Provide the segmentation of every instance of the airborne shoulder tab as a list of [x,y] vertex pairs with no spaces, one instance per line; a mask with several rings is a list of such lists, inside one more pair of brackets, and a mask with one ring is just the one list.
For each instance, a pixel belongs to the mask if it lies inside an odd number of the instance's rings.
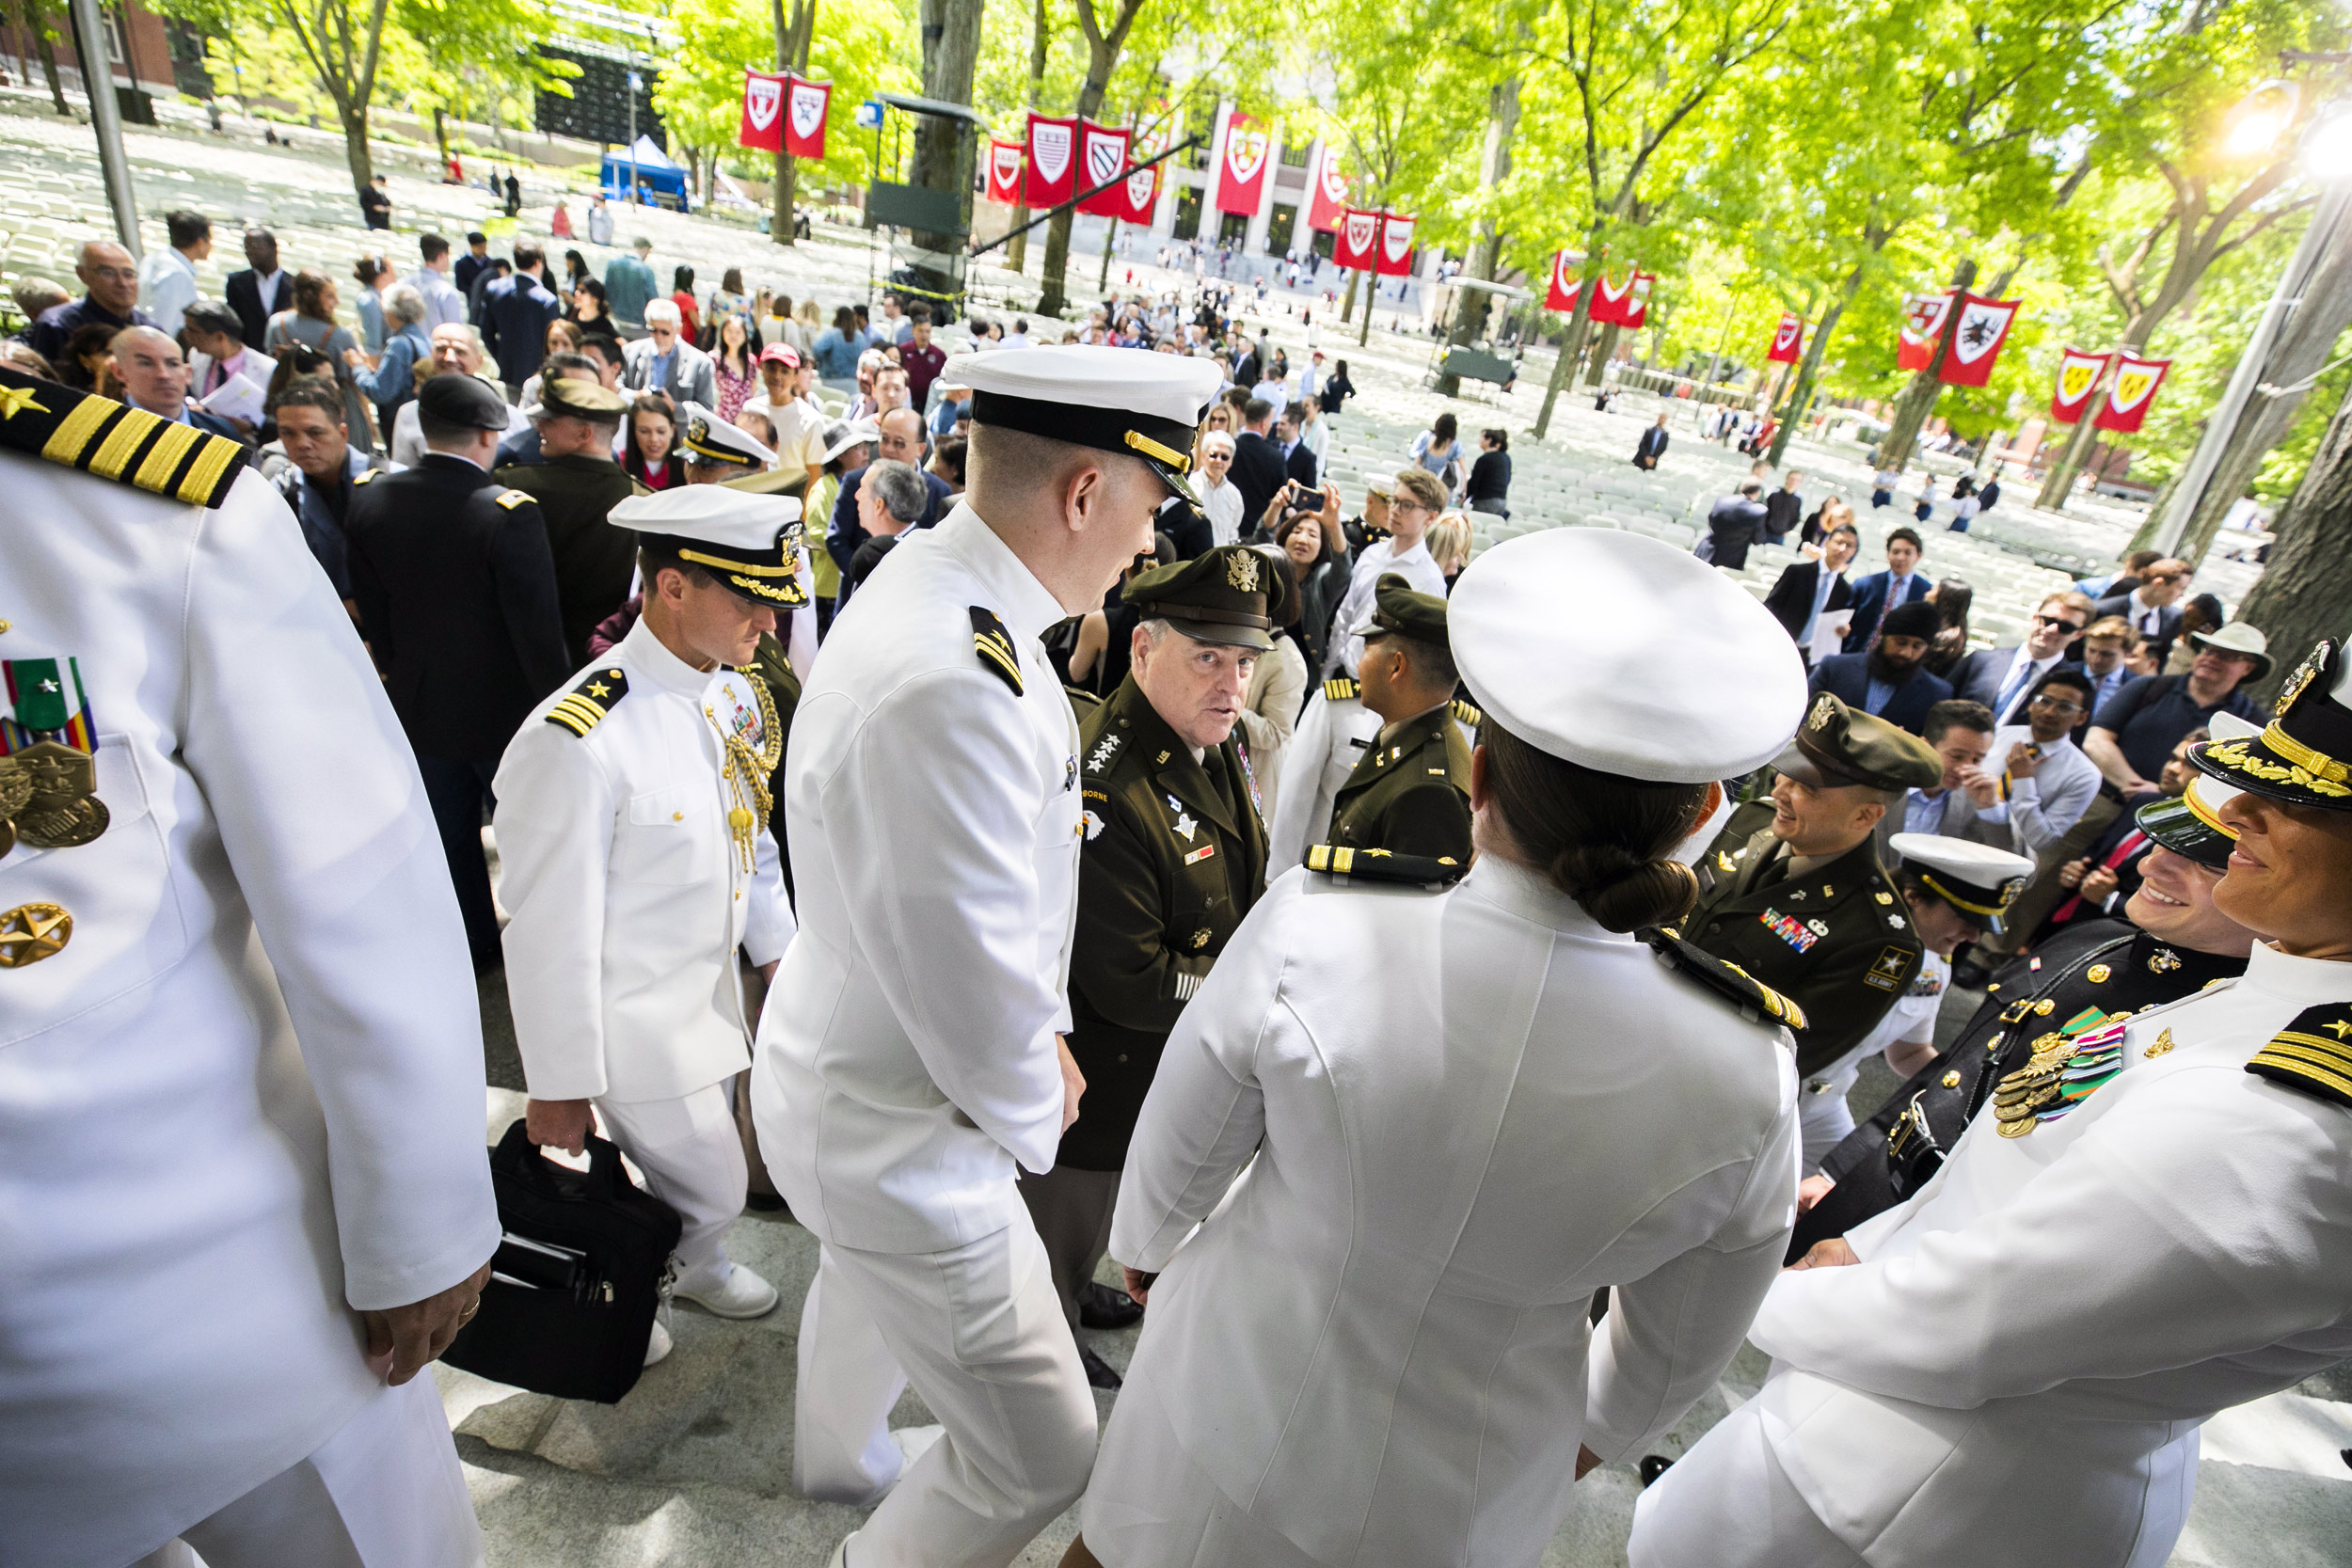
[[368,468],[353,477],[352,483],[356,486],[368,484],[375,481],[383,470]]
[[1359,682],[1353,678],[1342,676],[1327,680],[1323,687],[1327,701],[1335,702],[1352,700],[1358,697],[1360,689]]
[[545,716],[546,721],[564,728],[583,738],[627,693],[629,687],[624,671],[616,665],[608,665],[591,673],[569,693],[554,705]]
[[495,498],[496,503],[502,508],[512,510],[527,504],[532,504],[536,499],[530,493],[517,489],[504,489]]
[[982,667],[1005,681],[1017,697],[1024,692],[1024,684],[1017,651],[1001,618],[983,606],[968,607],[977,655]]
[[2307,1008],[2296,1017],[2247,1063],[2246,1070],[2285,1087],[2352,1109],[2352,1005],[2335,1004]]
[[1770,1018],[1801,1032],[1810,1023],[1803,1009],[1791,1000],[1752,977],[1739,966],[1703,952],[1670,928],[1654,927],[1644,930],[1640,936],[1672,970],[1725,998],[1753,1019]]
[[222,504],[248,458],[244,444],[103,397],[78,391],[0,366],[0,446],[173,499],[209,509]]
[[1322,844],[1309,847],[1304,863],[1310,871],[1343,879],[1354,879],[1438,889],[1460,879],[1468,866],[1452,856],[1437,857],[1399,854],[1383,849],[1343,847]]

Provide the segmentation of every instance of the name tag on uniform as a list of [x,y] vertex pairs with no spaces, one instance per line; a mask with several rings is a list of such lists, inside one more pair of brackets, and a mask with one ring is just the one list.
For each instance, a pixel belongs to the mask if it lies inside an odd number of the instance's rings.
[[1215,846],[1210,843],[1184,856],[1184,864],[1188,866],[1210,857],[1215,854]]

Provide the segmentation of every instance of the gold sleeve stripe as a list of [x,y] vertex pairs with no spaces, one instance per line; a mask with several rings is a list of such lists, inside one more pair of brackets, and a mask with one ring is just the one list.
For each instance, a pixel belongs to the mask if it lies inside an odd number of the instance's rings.
[[121,406],[109,400],[93,396],[79,402],[52,433],[40,454],[49,460],[72,466],[78,465],[84,451],[108,420]]
[[220,436],[207,436],[188,473],[177,488],[177,498],[190,503],[204,506],[216,506],[224,498],[218,492],[222,476],[240,462],[244,451],[237,443]]
[[88,471],[100,477],[111,480],[119,479],[148,437],[168,422],[144,408],[126,408],[122,418],[110,429],[88,466]]
[[975,638],[976,647],[981,656],[1000,667],[1014,683],[1016,691],[1020,690],[1021,675],[1017,662],[994,640],[983,636]]
[[140,464],[132,482],[138,487],[158,494],[168,493],[169,481],[190,451],[203,440],[206,435],[193,426],[170,423],[166,428]]
[[2309,1060],[2310,1053],[2275,1045],[2254,1054],[2248,1064],[2249,1069],[2266,1069],[2275,1073],[2283,1073],[2332,1090],[2352,1104],[2352,1074],[2347,1074],[2342,1063],[2326,1060]]

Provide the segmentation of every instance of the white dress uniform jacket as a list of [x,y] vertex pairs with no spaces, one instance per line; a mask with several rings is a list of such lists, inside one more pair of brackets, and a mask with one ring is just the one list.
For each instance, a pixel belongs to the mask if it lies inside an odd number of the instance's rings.
[[483,1149],[479,1015],[461,925],[416,765],[373,669],[280,498],[250,471],[212,512],[13,454],[1,454],[0,658],[73,660],[94,722],[97,792],[112,821],[92,843],[43,850],[20,843],[0,860],[0,909],[49,902],[73,917],[63,949],[0,974],[0,1557],[9,1568],[119,1568],[306,1457],[388,1391],[363,1357],[359,1310],[405,1305],[456,1285],[490,1258],[501,1237]]
[[[1820,1523],[1877,1568],[1957,1568],[1997,1560],[2007,1568],[2156,1568],[2169,1557],[2194,1494],[2200,1425],[2218,1410],[2270,1394],[2352,1354],[2352,1112],[2247,1073],[2244,1064],[2304,1009],[2352,996],[2352,964],[2287,957],[2257,942],[2243,978],[2133,1018],[2124,1036],[2121,1074],[2024,1138],[2003,1138],[1992,1115],[1979,1117],[1938,1175],[1913,1200],[1861,1226],[1846,1238],[1863,1263],[1785,1275],[1775,1282],[1749,1337],[1777,1363],[1759,1396],[1730,1419],[1757,1419],[1774,1458]],[[1699,1478],[1711,1433],[1668,1478]]]
[[[755,965],[780,958],[794,934],[771,834],[760,832],[749,873],[727,823],[734,798],[722,771],[723,743],[705,699],[715,672],[700,672],[669,651],[642,617],[604,659],[582,668],[575,683],[543,703],[510,741],[494,782],[501,901],[511,913],[502,940],[517,1040],[532,1096],[548,1101],[608,1097],[625,1102],[675,1099],[723,1081],[749,1066],[749,1033],[734,956],[739,944]],[[582,736],[546,716],[580,689],[610,711]]]
[[[787,953],[775,988],[794,1002],[763,1017],[753,1104],[772,1175],[797,1217],[823,1242],[868,1252],[946,1251],[1027,1219],[1013,1184],[1014,1168],[1052,1169],[1061,1130],[1063,1093],[1055,1035],[1070,1027],[1066,993],[1082,828],[1075,719],[1038,640],[1065,612],[1034,575],[964,502],[932,530],[909,533],[835,621],[795,712],[785,784],[802,934]],[[1000,617],[1023,681],[1020,693],[976,651],[976,610]]]
[[[1083,1508],[1086,1540],[1112,1568],[1200,1562],[1532,1566],[1565,1517],[1580,1442],[1610,1460],[1644,1449],[1714,1383],[1778,1266],[1793,1215],[1796,1160],[1793,1052],[1776,1024],[1749,1022],[1712,990],[1670,974],[1645,945],[1602,928],[1536,874],[1489,855],[1449,893],[1345,886],[1294,869],[1252,911],[1170,1037],[1131,1146],[1114,1220],[1111,1255],[1160,1278]],[[1599,1286],[1617,1288],[1604,1331],[1593,1333],[1589,1301]]]

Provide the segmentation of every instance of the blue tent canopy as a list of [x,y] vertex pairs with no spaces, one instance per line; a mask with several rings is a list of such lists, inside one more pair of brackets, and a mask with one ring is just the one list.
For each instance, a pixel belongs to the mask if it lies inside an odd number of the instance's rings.
[[633,155],[635,182],[648,201],[683,211],[690,210],[685,171],[654,144],[649,136],[640,135],[633,149],[617,149],[608,151],[601,164],[600,182],[608,199],[627,200],[631,186]]

